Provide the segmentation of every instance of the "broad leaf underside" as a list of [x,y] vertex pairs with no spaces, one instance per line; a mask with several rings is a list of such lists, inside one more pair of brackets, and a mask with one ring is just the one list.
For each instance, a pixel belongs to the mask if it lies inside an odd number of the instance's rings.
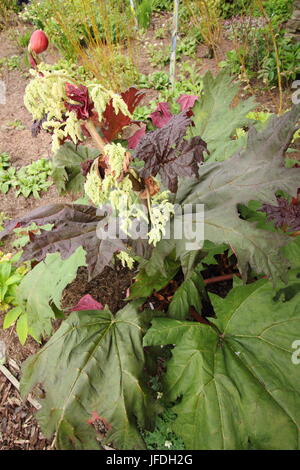
[[123,249],[124,245],[122,241],[118,239],[100,239],[97,235],[96,231],[104,217],[98,214],[97,208],[78,204],[55,204],[36,209],[27,215],[17,220],[11,221],[7,224],[6,228],[1,234],[0,238],[6,236],[17,224],[20,226],[26,226],[33,222],[39,225],[44,225],[50,223],[54,224],[54,228],[50,232],[42,231],[42,233],[33,237],[30,243],[25,246],[22,260],[28,260],[35,259],[39,261],[44,259],[47,254],[57,252],[61,254],[62,259],[66,259],[74,253],[77,248],[81,247],[87,252],[87,260],[89,279],[93,278],[100,274],[106,265],[110,263],[114,253]]

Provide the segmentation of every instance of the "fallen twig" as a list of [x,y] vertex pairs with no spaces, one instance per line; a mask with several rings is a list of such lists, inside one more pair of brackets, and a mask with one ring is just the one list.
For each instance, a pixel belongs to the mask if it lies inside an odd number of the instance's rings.
[[[0,370],[5,376],[19,392],[20,389],[20,384],[19,382],[4,365],[0,365]],[[30,404],[38,410],[41,408],[41,405],[34,399],[29,395],[28,394],[27,400]]]

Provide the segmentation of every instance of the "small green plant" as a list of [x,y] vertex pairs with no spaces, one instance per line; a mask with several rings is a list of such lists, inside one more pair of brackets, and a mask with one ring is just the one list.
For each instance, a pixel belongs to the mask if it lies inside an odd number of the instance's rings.
[[179,72],[175,83],[173,88],[171,87],[163,89],[160,93],[159,97],[159,101],[166,101],[174,103],[182,94],[187,94],[196,95],[200,97],[202,93],[203,87],[203,79],[197,70],[197,66],[189,62],[183,62],[179,67]]
[[0,310],[5,311],[9,309],[11,305],[14,305],[17,287],[28,270],[28,266],[23,264],[19,268],[17,264],[21,255],[20,252],[13,256],[11,253],[5,254],[2,252],[0,252]]
[[22,122],[21,120],[16,120],[7,123],[7,127],[10,128],[17,130],[22,130],[26,129],[26,127]]
[[154,73],[148,75],[140,74],[139,79],[139,87],[142,88],[151,88],[157,90],[162,90],[166,87],[169,86],[169,74],[163,71],[158,71],[156,72],[152,72]]
[[148,119],[151,112],[155,110],[156,106],[155,102],[153,101],[152,101],[148,104],[150,105],[139,106],[136,108],[133,114],[133,118],[138,121],[144,121]]
[[30,40],[31,35],[31,31],[26,31],[26,32],[22,34],[18,34],[16,38],[17,43],[20,48],[25,49],[27,48]]
[[161,27],[162,28],[157,28],[154,33],[155,40],[156,39],[164,39],[165,37],[165,28]]
[[152,7],[154,11],[172,11],[173,7],[173,0],[153,0],[152,3]]
[[1,68],[5,68],[9,70],[10,71],[15,70],[19,70],[21,69],[22,61],[22,57],[18,55],[13,55],[10,57],[5,57],[0,59],[0,70],[1,72]]
[[150,58],[150,62],[153,67],[163,67],[167,65],[170,61],[170,48],[167,46],[160,48],[153,44],[149,44],[147,48]]
[[10,167],[6,169],[0,169],[0,191],[1,193],[6,194],[9,190],[14,184],[16,180],[16,170],[14,167]]
[[39,193],[47,190],[53,183],[49,179],[52,173],[52,166],[49,160],[44,159],[40,159],[27,166],[20,169],[17,173],[17,180],[15,185],[16,189],[16,196],[22,195],[26,198],[32,194],[36,199],[40,199]]
[[40,159],[27,166],[23,167],[17,171],[15,167],[11,166],[4,169],[0,169],[0,192],[6,194],[11,187],[15,188],[16,197],[22,195],[26,198],[32,194],[36,199],[40,198],[39,193],[48,189],[52,185],[52,181],[48,179],[52,174],[52,163],[45,159]]
[[196,53],[197,47],[197,39],[191,36],[187,36],[183,38],[178,42],[177,51],[178,56],[185,56],[194,57]]
[[[289,38],[281,36],[278,42],[278,50],[280,61],[281,71],[281,75],[285,84],[287,84],[296,79],[300,72],[300,51],[299,44],[294,42]],[[272,85],[276,83],[277,79],[276,56],[274,51],[271,51],[270,54],[264,57],[257,77],[263,79],[264,83]]]
[[148,431],[144,432],[144,439],[148,450],[186,450],[182,439],[176,436],[172,430],[171,425],[176,419],[176,415],[170,409],[166,409],[163,415],[157,417],[156,422],[155,428],[153,432]]
[[10,157],[8,153],[6,152],[2,152],[4,153],[0,153],[0,170],[4,170],[8,168],[10,165]]

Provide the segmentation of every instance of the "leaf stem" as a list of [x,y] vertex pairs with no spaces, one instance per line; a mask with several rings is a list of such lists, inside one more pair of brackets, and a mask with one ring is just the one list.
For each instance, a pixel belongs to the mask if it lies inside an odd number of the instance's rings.
[[95,126],[93,122],[91,120],[87,120],[85,124],[85,126],[88,131],[93,139],[97,145],[97,146],[103,155],[105,153],[104,148],[106,144],[102,138],[97,131]]

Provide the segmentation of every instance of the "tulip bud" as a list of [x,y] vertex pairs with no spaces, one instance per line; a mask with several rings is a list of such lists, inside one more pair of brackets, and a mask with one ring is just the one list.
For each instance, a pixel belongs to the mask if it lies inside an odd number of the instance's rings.
[[29,49],[30,53],[31,51],[37,54],[39,54],[43,52],[48,48],[48,44],[49,42],[47,37],[45,33],[41,30],[36,30],[31,36],[29,44]]

